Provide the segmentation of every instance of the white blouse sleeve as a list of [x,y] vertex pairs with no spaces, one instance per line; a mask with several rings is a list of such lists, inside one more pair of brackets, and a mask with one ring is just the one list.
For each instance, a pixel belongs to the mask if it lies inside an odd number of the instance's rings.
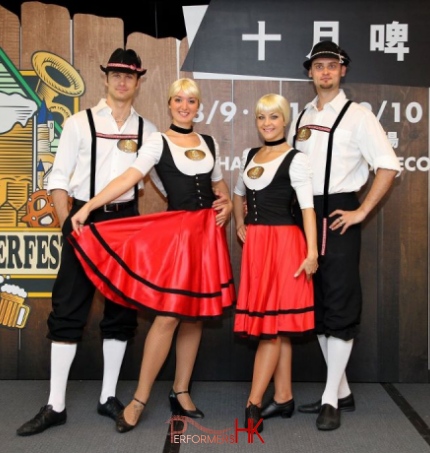
[[211,179],[213,182],[217,182],[223,180],[223,176],[220,164],[220,154],[219,147],[218,143],[214,137],[212,135],[213,141],[214,139],[215,151],[215,157],[214,168],[211,175]]
[[234,193],[240,196],[245,196],[246,194],[246,189],[245,185],[243,181],[243,174],[247,159],[247,157],[251,148],[248,148],[243,151],[240,167],[239,170],[239,174],[234,189]]
[[163,148],[163,144],[162,137],[160,132],[153,132],[144,142],[142,146],[139,151],[139,154],[132,166],[134,168],[135,168],[143,174],[145,177],[151,169],[159,162],[162,152]]
[[314,207],[313,199],[312,172],[308,156],[300,151],[294,157],[290,166],[290,178],[292,187],[295,189],[300,207],[301,209],[312,208]]

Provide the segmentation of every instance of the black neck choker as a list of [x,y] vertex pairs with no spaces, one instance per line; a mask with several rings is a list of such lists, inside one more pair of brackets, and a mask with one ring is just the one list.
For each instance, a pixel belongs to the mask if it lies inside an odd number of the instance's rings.
[[189,134],[193,132],[193,127],[189,128],[190,129],[179,127],[172,123],[169,128],[173,131],[174,131],[181,134]]
[[286,142],[286,138],[284,137],[280,139],[275,141],[264,141],[265,146],[267,146],[271,147],[279,145]]

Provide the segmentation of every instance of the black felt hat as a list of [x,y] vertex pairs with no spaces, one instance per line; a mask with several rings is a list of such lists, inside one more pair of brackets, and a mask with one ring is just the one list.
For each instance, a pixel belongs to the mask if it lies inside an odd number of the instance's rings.
[[140,58],[134,50],[129,49],[117,48],[112,54],[105,68],[101,64],[100,66],[101,70],[106,73],[109,71],[123,72],[128,73],[136,73],[139,77],[145,74],[147,70],[142,68],[142,64]]
[[348,66],[351,60],[347,53],[343,50],[335,43],[331,41],[320,41],[313,46],[309,59],[304,62],[303,65],[308,71],[311,66],[313,60],[317,58],[334,58],[338,59],[341,64]]

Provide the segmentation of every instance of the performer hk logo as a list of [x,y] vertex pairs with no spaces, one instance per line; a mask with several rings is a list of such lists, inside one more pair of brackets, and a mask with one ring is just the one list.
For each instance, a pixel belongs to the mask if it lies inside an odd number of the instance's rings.
[[[170,424],[169,430],[170,434],[170,444],[235,444],[239,443],[239,433],[247,433],[247,443],[253,443],[257,441],[265,443],[258,429],[263,420],[261,419],[254,425],[252,419],[248,420],[248,428],[239,427],[238,419],[235,419],[235,423],[234,427],[217,430],[210,429],[203,426],[191,418],[183,416],[173,416],[166,422]],[[193,426],[201,432],[196,434],[187,433],[188,425]]]

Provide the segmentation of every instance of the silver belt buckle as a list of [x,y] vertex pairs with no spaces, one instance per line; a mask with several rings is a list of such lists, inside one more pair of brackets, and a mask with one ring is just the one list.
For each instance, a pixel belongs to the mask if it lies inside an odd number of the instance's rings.
[[[110,209],[109,210],[108,205],[104,205],[103,207],[103,211],[106,213],[117,212],[118,209]],[[117,208],[117,204],[113,204],[116,208]]]

